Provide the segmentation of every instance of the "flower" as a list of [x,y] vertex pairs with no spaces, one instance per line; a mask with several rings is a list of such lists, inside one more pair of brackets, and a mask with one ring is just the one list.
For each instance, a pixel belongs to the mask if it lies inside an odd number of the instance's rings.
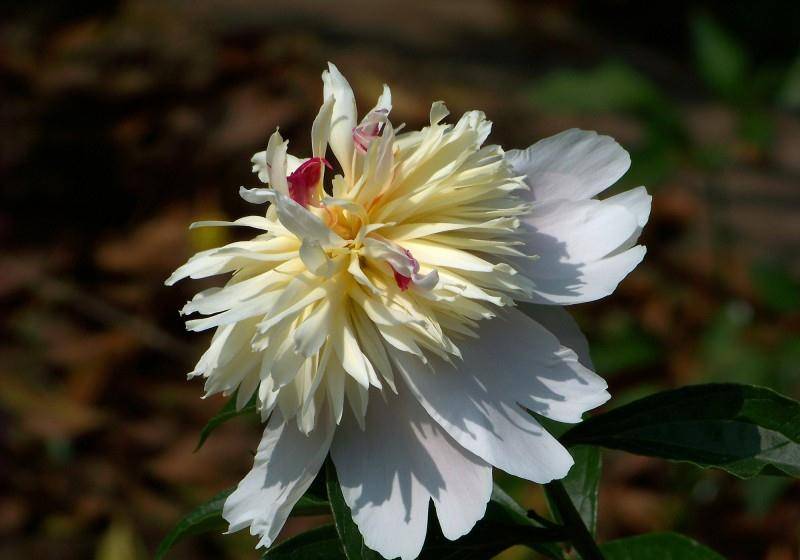
[[[572,129],[517,151],[484,144],[492,126],[481,111],[468,111],[454,124],[443,123],[449,112],[441,101],[432,104],[429,127],[399,134],[390,121],[391,93],[386,85],[375,107],[359,123],[353,91],[333,64],[323,73],[324,101],[312,126],[310,159],[293,157],[278,131],[271,135],[266,150],[253,156],[254,171],[266,186],[240,189],[241,197],[254,204],[270,203],[265,212],[229,222],[199,222],[191,226],[242,226],[255,229],[255,238],[196,254],[166,281],[233,273],[226,286],[199,292],[181,311],[205,316],[187,321],[190,331],[215,330],[210,346],[189,376],[204,377],[206,394],[236,394],[238,408],[254,397],[266,425],[253,468],[227,500],[223,513],[233,532],[248,526],[263,547],[272,544],[296,501],[305,493],[330,451],[345,499],[367,545],[387,558],[416,558],[425,538],[429,504],[432,500],[444,535],[453,540],[466,533],[483,516],[492,489],[492,466],[540,484],[565,476],[573,462],[569,454],[528,411],[562,422],[580,422],[582,414],[609,399],[606,382],[592,371],[586,341],[563,306],[604,298],[643,259],[645,248],[635,243],[649,216],[650,198],[643,186],[599,201],[594,197],[615,183],[629,168],[630,157],[612,138]],[[326,183],[328,146],[341,170]],[[515,303],[528,302],[524,313]]]

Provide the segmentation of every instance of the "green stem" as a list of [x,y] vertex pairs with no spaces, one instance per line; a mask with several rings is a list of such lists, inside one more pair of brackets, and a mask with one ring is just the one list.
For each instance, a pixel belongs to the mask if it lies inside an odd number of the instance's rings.
[[552,503],[555,507],[571,543],[583,560],[604,560],[604,557],[593,537],[581,518],[561,481],[556,480],[545,485],[546,491]]
[[534,520],[541,525],[546,528],[560,528],[561,526],[544,517],[540,515],[534,510],[527,510],[527,517]]

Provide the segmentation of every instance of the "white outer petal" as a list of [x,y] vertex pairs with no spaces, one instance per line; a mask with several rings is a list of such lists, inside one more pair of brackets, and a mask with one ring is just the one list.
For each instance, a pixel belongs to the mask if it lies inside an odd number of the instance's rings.
[[517,310],[509,310],[501,313],[498,319],[482,322],[478,340],[464,340],[460,345],[464,361],[454,366],[431,357],[432,372],[411,355],[396,351],[391,352],[399,371],[426,410],[458,443],[493,465],[515,475],[540,483],[563,477],[573,462],[565,449],[516,403],[522,404],[546,416],[565,422],[579,422],[582,413],[603,403],[608,397],[603,379],[580,365],[574,352],[560,345],[553,335]]
[[606,200],[550,200],[536,206],[522,221],[526,232],[524,253],[535,255],[536,259],[508,258],[515,268],[534,282],[536,288],[529,300],[536,303],[564,305],[592,301],[606,296],[613,292],[624,277],[634,269],[644,257],[645,249],[640,246],[633,247],[649,214],[650,196],[640,187],[624,197],[615,196]]
[[546,330],[516,310],[510,310],[499,319],[482,322],[478,340],[464,340],[460,346],[464,360],[453,367],[436,358],[430,358],[434,373],[427,369],[415,358],[401,352],[391,351],[398,369],[426,410],[458,443],[493,465],[517,476],[541,483],[565,476],[573,461],[563,447],[516,403],[521,402],[543,414],[565,421],[578,421],[581,413],[605,401],[608,397],[603,380],[578,364],[575,354],[562,346]]
[[640,186],[607,198],[604,202],[621,206],[623,206],[635,216],[638,226],[631,236],[622,246],[623,250],[633,246],[640,235],[649,218],[651,209],[652,199],[644,186]]
[[413,356],[390,349],[402,376],[428,413],[462,446],[492,465],[513,475],[539,483],[545,483],[565,476],[573,463],[571,456],[541,425],[514,402],[492,393],[473,375],[457,370],[435,357],[430,360],[437,373],[433,374]]
[[539,141],[524,150],[510,150],[506,152],[506,159],[516,173],[526,176],[526,182],[531,188],[532,199],[536,201],[559,199],[581,200],[590,198],[610,187],[627,171],[630,165],[630,156],[612,137],[598,135],[596,132],[571,129]]
[[562,277],[542,278],[534,278],[537,285],[537,291],[528,301],[541,304],[556,305],[569,305],[594,301],[605,297],[613,293],[621,281],[640,264],[646,253],[645,246],[638,245],[606,258],[581,267],[579,276],[571,274]]
[[227,499],[223,509],[223,516],[230,525],[229,532],[234,532],[249,526],[251,534],[260,536],[259,546],[269,546],[275,539],[294,505],[307,490],[320,468],[328,452],[334,431],[334,423],[328,420],[327,414],[321,415],[316,428],[307,436],[298,431],[295,421],[284,421],[279,411],[274,411],[265,430],[252,469]]
[[578,357],[580,363],[589,369],[593,369],[588,341],[573,318],[567,310],[559,306],[523,304],[521,310],[558,338],[559,342],[564,346],[574,351]]
[[635,216],[639,227],[644,227],[648,220],[651,208],[652,196],[648,194],[645,186],[641,186],[631,189],[605,199],[605,202],[623,206]]
[[349,413],[345,416],[333,442],[331,451],[345,498],[367,546],[379,552],[386,558],[400,557],[404,560],[416,558],[422,548],[427,526],[428,501],[433,499],[444,535],[451,540],[467,533],[484,514],[492,489],[491,469],[488,464],[456,444],[423,410],[405,387],[397,395],[387,394],[383,397],[372,391],[363,432]]
[[[565,342],[529,316],[517,310],[503,310],[489,325],[481,335],[493,354],[503,357],[502,366],[492,375],[492,381],[511,398],[534,412],[561,422],[576,423],[581,421],[583,413],[603,404],[610,398],[605,380],[580,362],[577,352],[565,346]],[[539,314],[550,324],[555,326],[573,344],[579,347],[582,336],[576,326],[565,321],[570,316]]]
[[582,264],[592,262],[606,256],[625,244],[637,230],[639,226],[635,215],[623,206],[614,204],[609,201],[585,200],[579,201],[555,200],[546,202],[533,208],[523,219],[523,225],[527,233],[523,239],[527,244],[523,252],[535,255],[541,259],[536,264],[541,265],[546,276],[550,273],[550,267],[558,263],[569,263]]

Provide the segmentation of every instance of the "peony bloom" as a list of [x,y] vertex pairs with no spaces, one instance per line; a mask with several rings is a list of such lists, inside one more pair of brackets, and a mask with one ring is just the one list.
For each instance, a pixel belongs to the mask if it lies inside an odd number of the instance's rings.
[[[324,101],[311,130],[312,154],[307,160],[292,156],[277,130],[270,138],[266,150],[253,156],[254,171],[265,186],[240,189],[245,201],[270,206],[233,222],[199,222],[198,226],[243,226],[256,230],[253,239],[196,254],[166,281],[233,273],[226,286],[199,292],[181,311],[203,315],[186,323],[191,331],[215,329],[211,344],[190,376],[202,376],[207,394],[235,394],[240,407],[254,396],[266,425],[253,468],[227,500],[223,513],[233,532],[247,527],[268,547],[330,453],[346,500],[367,545],[387,558],[416,558],[425,538],[430,500],[448,539],[464,536],[483,515],[492,489],[492,467],[540,484],[565,476],[573,462],[569,454],[528,411],[562,422],[579,423],[583,413],[607,401],[606,382],[592,371],[585,339],[562,306],[604,298],[643,259],[645,248],[635,244],[649,214],[650,198],[643,186],[602,200],[593,198],[615,183],[629,168],[630,157],[612,138],[572,129],[517,151],[484,144],[492,127],[480,111],[469,111],[453,124],[444,124],[448,111],[440,101],[432,104],[429,127],[400,134],[390,121],[391,93],[386,85],[375,107],[359,122],[352,88],[333,64],[323,73]],[[523,313],[514,303],[530,302]]]

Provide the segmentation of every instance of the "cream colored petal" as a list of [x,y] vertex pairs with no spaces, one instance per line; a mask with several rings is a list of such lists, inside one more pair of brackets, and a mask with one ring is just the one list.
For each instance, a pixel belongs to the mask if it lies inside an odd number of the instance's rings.
[[430,124],[433,125],[439,124],[443,119],[449,115],[449,111],[443,101],[437,101],[432,104],[430,111]]
[[350,177],[354,151],[352,132],[357,122],[356,102],[352,89],[347,81],[334,64],[328,62],[328,69],[322,75],[324,100],[334,99],[331,122],[330,135],[330,146],[346,177]]
[[324,158],[326,153],[331,130],[331,121],[334,105],[334,98],[327,98],[321,107],[312,125],[312,156],[317,157]]
[[277,130],[270,136],[265,156],[268,168],[269,182],[271,187],[282,194],[288,195],[288,184],[286,178],[288,174],[287,167],[287,153],[288,141],[285,141]]

